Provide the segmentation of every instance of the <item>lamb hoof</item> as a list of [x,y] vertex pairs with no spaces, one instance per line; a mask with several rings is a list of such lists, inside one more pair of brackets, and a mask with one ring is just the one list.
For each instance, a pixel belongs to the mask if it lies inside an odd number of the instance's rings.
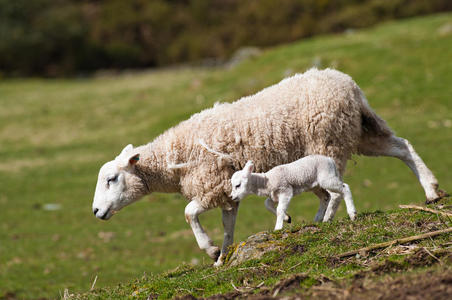
[[219,257],[221,252],[219,248],[220,247],[212,246],[211,247],[206,250],[206,251],[210,258],[212,258],[216,263]]
[[431,204],[436,203],[440,200],[442,199],[451,196],[448,193],[443,190],[439,189],[437,192],[438,197],[433,199],[426,199],[425,203],[427,204]]
[[290,215],[286,215],[288,216],[288,220],[286,222],[290,224],[291,222],[291,216]]

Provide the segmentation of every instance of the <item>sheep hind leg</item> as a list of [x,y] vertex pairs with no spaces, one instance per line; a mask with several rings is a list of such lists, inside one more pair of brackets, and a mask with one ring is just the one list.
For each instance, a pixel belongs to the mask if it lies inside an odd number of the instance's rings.
[[337,193],[330,189],[329,191],[331,198],[328,204],[325,214],[323,218],[323,222],[327,222],[332,220],[336,213],[342,199],[344,199],[346,205],[347,213],[352,221],[356,220],[357,213],[354,204],[350,189],[348,185],[344,184],[342,191],[337,190]]
[[349,216],[352,221],[356,219],[357,213],[354,204],[350,188],[349,188],[348,184],[344,183],[343,182],[343,187],[342,192],[346,206],[347,212]]
[[[265,201],[265,206],[267,209],[269,211],[275,215],[276,216],[277,216],[276,207],[275,209],[274,203],[271,198],[267,198]],[[286,214],[284,216],[284,222],[291,223],[291,219],[290,215]]]
[[385,156],[398,158],[404,162],[413,172],[423,188],[426,196],[426,204],[434,202],[449,195],[445,192],[438,189],[438,181],[430,170],[425,164],[408,140],[392,135],[391,136],[382,138],[365,143],[361,143],[359,147],[359,152],[364,155],[373,156]]
[[220,255],[214,265],[216,267],[222,266],[226,257],[228,253],[228,247],[233,243],[234,235],[234,231],[239,204],[238,202],[235,206],[229,209],[222,209],[222,218],[224,230],[224,236],[223,243]]
[[341,193],[337,193],[330,190],[328,190],[328,191],[330,195],[330,200],[327,208],[323,218],[323,222],[327,222],[331,221],[334,217],[337,210],[339,206],[340,202],[343,197]]
[[194,234],[197,242],[200,249],[205,250],[208,255],[216,262],[220,254],[220,250],[218,247],[214,246],[212,241],[204,230],[199,221],[198,216],[209,209],[203,208],[197,201],[193,200],[185,207],[185,218],[187,222],[191,227]]
[[315,222],[321,222],[324,218],[330,199],[330,194],[324,189],[314,189],[313,192],[319,199],[319,208],[316,215],[314,219]]

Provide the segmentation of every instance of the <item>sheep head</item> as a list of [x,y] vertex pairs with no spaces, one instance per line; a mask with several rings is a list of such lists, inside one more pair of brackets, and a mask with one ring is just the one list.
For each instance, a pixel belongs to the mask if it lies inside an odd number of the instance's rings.
[[254,165],[252,161],[248,161],[243,169],[234,173],[231,178],[231,182],[232,188],[231,197],[233,201],[239,201],[252,192],[250,185],[249,187],[251,174],[254,170]]
[[141,198],[145,193],[145,188],[143,181],[136,173],[136,165],[139,160],[139,153],[133,150],[133,146],[129,144],[122,151],[114,160],[106,163],[100,168],[92,208],[96,217],[105,220],[111,218],[117,211]]

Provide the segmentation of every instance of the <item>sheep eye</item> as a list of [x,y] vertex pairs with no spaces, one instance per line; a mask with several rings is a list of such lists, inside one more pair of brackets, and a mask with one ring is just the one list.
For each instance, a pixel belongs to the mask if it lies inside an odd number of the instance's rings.
[[240,183],[236,185],[235,188],[239,188],[241,185],[241,183]]
[[107,183],[109,186],[111,182],[116,182],[118,178],[118,175],[115,175],[107,179]]

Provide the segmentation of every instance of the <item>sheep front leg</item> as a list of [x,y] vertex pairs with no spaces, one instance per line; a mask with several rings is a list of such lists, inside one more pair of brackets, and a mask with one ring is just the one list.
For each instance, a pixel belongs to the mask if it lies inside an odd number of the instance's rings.
[[185,207],[185,218],[187,222],[191,227],[194,234],[197,242],[200,249],[205,250],[208,255],[215,261],[216,261],[220,254],[220,251],[218,247],[214,246],[212,241],[206,233],[200,223],[198,217],[203,212],[207,211],[207,209],[203,208],[197,201],[193,200]]
[[228,252],[228,247],[233,243],[235,223],[239,205],[239,202],[236,206],[229,209],[222,209],[222,218],[224,230],[224,238],[221,253],[214,265],[216,267],[223,265],[225,259]]
[[293,194],[289,191],[279,193],[278,198],[278,205],[276,210],[277,214],[277,219],[276,224],[274,230],[280,230],[284,227],[283,226],[284,217],[286,214],[287,209]]

